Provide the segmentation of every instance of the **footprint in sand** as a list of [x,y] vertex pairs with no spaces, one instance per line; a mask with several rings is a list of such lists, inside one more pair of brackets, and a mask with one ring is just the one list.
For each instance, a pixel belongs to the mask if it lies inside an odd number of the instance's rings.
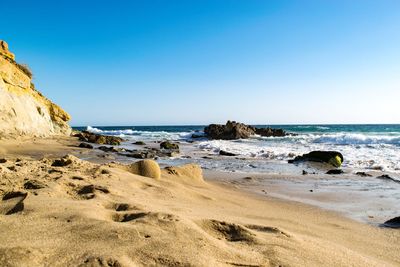
[[8,215],[22,211],[24,209],[24,205],[23,201],[27,196],[27,192],[14,191],[13,192],[9,192],[4,195],[3,196],[2,200],[0,203],[0,214],[7,215]]
[[223,238],[231,242],[237,242],[241,241],[248,242],[255,242],[255,235],[249,231],[249,230],[242,226],[237,224],[229,223],[221,221],[213,220],[208,220],[203,223],[203,226],[207,232],[212,233],[210,234],[219,239]]
[[253,230],[261,232],[277,234],[283,235],[287,237],[290,237],[290,235],[280,230],[279,228],[266,226],[256,225],[246,225],[245,227],[250,229]]
[[86,185],[79,187],[76,191],[76,193],[80,196],[85,199],[91,199],[95,197],[95,192],[98,191],[107,194],[111,192],[105,187],[97,185],[92,185],[92,184],[90,185]]

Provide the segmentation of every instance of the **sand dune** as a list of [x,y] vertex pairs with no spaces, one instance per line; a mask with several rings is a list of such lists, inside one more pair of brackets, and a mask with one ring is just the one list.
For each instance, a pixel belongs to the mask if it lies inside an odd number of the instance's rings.
[[[0,203],[0,261],[2,266],[307,266],[400,266],[400,235],[399,231],[368,226],[307,205],[257,197],[213,183],[203,181],[200,169],[194,165],[162,169],[160,180],[131,173],[129,167],[114,163],[108,164],[95,164],[70,156],[63,159],[59,158],[60,151],[49,145],[45,158],[35,160],[30,153],[14,152],[8,147],[7,161],[0,164],[0,194],[4,197]],[[71,148],[64,147],[64,152]]]

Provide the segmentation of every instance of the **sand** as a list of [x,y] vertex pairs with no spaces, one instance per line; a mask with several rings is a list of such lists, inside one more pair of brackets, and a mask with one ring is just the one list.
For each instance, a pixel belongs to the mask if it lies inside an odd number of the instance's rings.
[[[70,156],[62,161],[64,166],[52,166],[56,160],[67,154],[73,154],[84,158],[86,154],[96,152],[75,147],[78,141],[70,138],[55,138],[43,140],[0,141],[0,157],[8,161],[0,164],[0,195],[4,198],[0,203],[0,266],[323,266],[400,266],[400,230],[373,227],[309,205],[250,194],[229,186],[201,179],[198,168],[193,167],[162,169],[160,180],[132,174],[126,166],[114,163],[93,163]],[[6,192],[21,192],[10,195]]]

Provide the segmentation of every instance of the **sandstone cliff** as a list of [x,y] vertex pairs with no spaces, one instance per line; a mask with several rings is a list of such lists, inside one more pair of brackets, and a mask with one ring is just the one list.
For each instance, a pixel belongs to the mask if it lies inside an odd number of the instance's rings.
[[61,135],[70,134],[71,128],[67,123],[70,119],[69,114],[45,97],[35,89],[31,80],[32,76],[30,70],[26,66],[16,63],[14,54],[9,51],[7,43],[0,41],[0,137],[7,138],[14,138],[20,136],[38,136]]

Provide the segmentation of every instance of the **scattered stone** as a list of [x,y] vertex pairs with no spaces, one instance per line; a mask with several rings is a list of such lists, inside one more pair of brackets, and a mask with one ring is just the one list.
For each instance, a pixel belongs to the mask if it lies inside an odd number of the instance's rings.
[[80,141],[99,144],[114,145],[120,145],[123,140],[122,138],[114,136],[109,136],[97,134],[86,131],[82,131],[82,132],[75,134],[74,136],[79,138]]
[[101,172],[101,174],[110,174],[110,171],[106,169],[102,169]]
[[309,192],[313,192],[312,188],[310,191],[309,189]]
[[33,180],[31,180],[24,183],[24,188],[27,189],[33,189],[31,190],[41,189],[45,187],[45,185],[41,182]]
[[368,174],[365,172],[356,172],[356,175],[363,177],[370,177],[373,175]]
[[302,170],[302,175],[307,175],[309,173],[305,170]]
[[312,151],[312,152],[298,156],[293,159],[288,161],[289,163],[293,163],[305,161],[321,162],[333,165],[335,167],[340,167],[343,162],[343,156],[340,152],[332,151]]
[[242,179],[247,180],[254,180],[253,177],[245,177]]
[[398,217],[396,217],[389,220],[385,222],[384,222],[383,226],[391,228],[400,228],[400,216]]
[[381,179],[388,180],[398,183],[400,183],[400,180],[395,179],[386,174],[379,176],[376,178]]
[[16,171],[16,166],[11,166],[7,167],[8,169],[12,171]]
[[64,173],[60,170],[55,169],[52,169],[48,170],[49,175],[50,174],[55,173]]
[[137,141],[132,144],[136,145],[146,145],[146,143],[142,141]]
[[122,154],[125,156],[140,159],[152,159],[156,157],[156,154],[154,152],[148,151],[138,151],[140,152],[129,154]]
[[87,143],[80,143],[78,147],[83,148],[89,149],[93,149],[93,146]]
[[175,150],[179,150],[179,145],[174,143],[172,143],[168,141],[165,141],[160,143],[160,148],[162,149]]
[[219,155],[228,156],[237,156],[237,154],[236,154],[222,150],[220,150],[219,153]]
[[344,172],[343,170],[339,169],[333,169],[326,172],[326,174],[332,175],[336,175],[343,174]]
[[106,152],[118,152],[118,150],[113,147],[101,146],[99,147],[98,148],[98,149],[103,151]]
[[8,160],[4,158],[0,158],[0,163],[6,163],[7,161]]
[[56,167],[64,167],[69,165],[72,164],[72,160],[66,157],[60,159],[58,159],[53,162],[51,166]]

